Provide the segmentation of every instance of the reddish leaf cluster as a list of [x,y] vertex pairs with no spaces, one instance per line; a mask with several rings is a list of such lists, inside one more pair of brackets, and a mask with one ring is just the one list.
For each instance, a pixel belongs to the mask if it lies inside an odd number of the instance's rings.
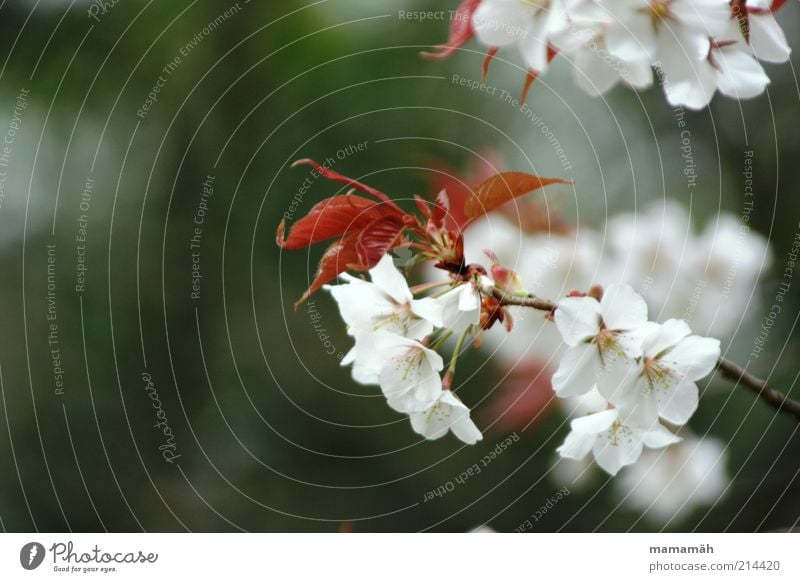
[[[310,165],[322,177],[351,186],[349,192],[320,201],[307,214],[292,225],[287,237],[285,219],[279,224],[276,236],[277,245],[286,250],[302,249],[335,238],[323,255],[312,283],[295,306],[299,305],[322,286],[348,270],[365,271],[375,266],[385,254],[401,246],[419,250],[418,259],[436,261],[436,266],[448,271],[455,277],[469,277],[470,271],[464,261],[462,232],[473,220],[490,212],[518,197],[553,183],[568,183],[564,180],[544,178],[521,172],[507,172],[491,176],[466,194],[456,197],[456,209],[446,190],[441,190],[432,202],[415,196],[418,215],[405,212],[385,193],[328,169],[312,160],[298,160],[294,165]],[[357,195],[356,190],[368,194],[369,198]]]

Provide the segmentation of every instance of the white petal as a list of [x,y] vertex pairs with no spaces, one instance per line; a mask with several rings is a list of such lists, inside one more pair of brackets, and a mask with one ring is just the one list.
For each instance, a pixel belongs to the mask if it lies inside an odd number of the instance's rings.
[[562,356],[558,369],[552,378],[552,386],[557,395],[562,398],[573,396],[579,396],[587,393],[593,388],[601,372],[601,362],[597,346],[593,344],[581,344],[577,346],[568,348]]
[[642,356],[644,352],[644,340],[651,336],[658,328],[659,324],[652,322],[647,322],[633,329],[617,334],[615,340],[616,345],[628,358],[638,358]]
[[643,434],[643,444],[649,448],[658,449],[680,442],[681,438],[659,424],[651,430]]
[[574,59],[574,64],[577,84],[590,96],[596,96],[604,94],[619,82],[622,72],[626,70],[625,66],[617,59],[605,52],[606,60],[600,57],[598,53],[599,48],[596,41],[589,41],[588,46],[577,52]]
[[453,434],[463,442],[472,445],[483,439],[482,434],[468,414],[456,420],[451,427]]
[[412,296],[405,278],[396,267],[391,256],[387,254],[383,256],[376,266],[369,271],[372,282],[399,303],[405,303],[411,300]]
[[386,296],[376,285],[354,278],[350,283],[331,286],[325,286],[325,290],[331,293],[339,308],[341,316],[345,323],[356,331],[367,332],[374,331],[375,321],[388,317],[397,311],[396,306],[391,303]]
[[640,393],[639,381],[641,377],[642,367],[640,363],[625,357],[610,357],[597,380],[597,389],[604,398],[615,405],[621,405],[629,402],[636,398]]
[[469,417],[469,410],[451,391],[440,391],[437,399],[427,408],[423,411],[410,414],[411,425],[414,431],[433,441],[443,436],[450,430],[460,439],[468,444],[473,444],[482,439],[482,435]]
[[672,348],[692,333],[688,325],[684,320],[674,319],[670,319],[654,329],[650,335],[644,339],[642,348],[645,354],[650,357],[655,357],[665,350]]
[[693,381],[699,380],[710,374],[715,368],[720,357],[720,340],[692,335],[685,338],[663,356],[662,360],[663,364],[668,366]]
[[434,325],[430,320],[413,317],[407,317],[405,325],[399,329],[386,326],[380,328],[395,333],[399,333],[411,339],[420,340],[432,333]]
[[681,105],[694,109],[703,109],[711,99],[716,89],[717,71],[706,59],[710,45],[708,38],[689,35],[680,35],[676,38],[670,34],[659,35],[658,63],[664,75],[664,90],[670,105]]
[[609,53],[616,57],[624,60],[651,59],[656,51],[655,35],[651,20],[647,13],[639,11],[624,15],[625,21],[614,23],[607,32],[607,42]]
[[380,386],[390,406],[397,411],[408,413],[425,409],[435,400],[441,391],[441,379],[438,372],[443,368],[442,357],[434,351],[423,347],[419,343],[391,334],[381,333],[374,336],[374,352],[378,355],[369,356],[379,360],[384,357],[384,363],[379,376]]
[[[778,63],[788,61],[791,51],[784,32],[772,14],[754,14],[750,13],[748,18],[750,27],[749,34],[750,46],[754,54],[759,60]],[[748,2],[748,6],[752,3]]]
[[583,459],[591,450],[597,438],[596,434],[577,433],[573,431],[568,434],[563,444],[557,448],[557,452],[563,457],[578,460]]
[[487,46],[498,47],[506,46],[524,38],[526,28],[534,11],[532,6],[527,6],[517,0],[485,0],[479,5],[472,18],[473,29],[479,41]]
[[432,408],[427,410],[411,413],[409,416],[413,431],[429,440],[435,440],[444,436],[449,431],[449,424],[440,422],[438,418],[433,419],[434,409]]
[[599,466],[613,476],[617,474],[620,468],[635,463],[641,455],[643,444],[638,434],[626,431],[624,427],[620,427],[612,437],[610,430],[602,433],[593,447],[594,456]]
[[601,322],[600,311],[600,304],[594,299],[590,297],[569,297],[559,301],[555,316],[555,323],[562,337],[567,345],[575,346],[597,335],[600,329]]
[[396,411],[408,414],[428,409],[435,400],[442,389],[441,378],[428,367],[403,369],[402,366],[397,366],[393,364],[385,366],[380,375],[380,385],[390,407]]
[[[466,311],[459,309],[462,302],[462,296],[467,287],[459,286],[449,291],[440,297],[436,299],[442,310],[442,327],[451,330],[456,334],[460,334],[470,325],[475,325],[479,323],[480,315],[479,302],[477,308]],[[471,305],[470,300],[465,300],[463,305],[467,306]]]
[[589,415],[575,419],[571,422],[572,431],[583,434],[597,434],[609,429],[618,418],[619,414],[617,409],[611,409]]
[[344,356],[340,362],[340,366],[344,367],[351,364],[355,361],[357,352],[355,344]]
[[655,397],[658,403],[659,413],[662,418],[671,423],[677,425],[682,425],[686,423],[697,410],[699,399],[699,394],[698,389],[695,383],[687,379],[683,379],[665,389],[660,386],[653,388]]
[[746,99],[754,97],[762,93],[770,81],[763,68],[754,58],[742,50],[732,47],[728,47],[719,51],[714,51],[714,56],[720,67],[718,79],[718,89],[724,94],[735,99]]
[[720,37],[725,31],[731,18],[731,10],[729,0],[675,0],[669,4],[670,14],[688,28],[706,37]]
[[634,291],[629,285],[619,284],[609,285],[604,292],[600,305],[601,315],[607,328],[613,330],[632,330],[647,323],[647,305],[643,298]]
[[459,310],[464,311],[472,311],[480,308],[481,302],[480,293],[470,284],[465,284],[460,287],[458,306]]
[[546,72],[548,68],[548,35],[549,31],[547,26],[548,22],[546,16],[543,12],[539,12],[534,17],[533,23],[528,29],[525,37],[520,44],[520,50],[524,60],[528,68],[540,74]]
[[359,333],[354,336],[355,342],[354,346],[343,359],[341,365],[353,364],[351,373],[354,380],[360,384],[369,385],[378,384],[380,372],[386,361],[386,357],[375,350],[373,342],[373,334]]
[[434,299],[429,297],[420,299],[411,301],[411,309],[413,313],[419,317],[432,323],[436,327],[443,327],[443,308],[441,304]]
[[647,390],[640,393],[638,397],[618,407],[619,418],[621,423],[630,427],[635,427],[639,432],[651,430],[659,424],[658,405],[657,401],[651,390]]
[[635,88],[640,89],[650,87],[653,83],[653,72],[649,60],[643,59],[626,61],[620,63],[623,68],[621,75],[624,82]]

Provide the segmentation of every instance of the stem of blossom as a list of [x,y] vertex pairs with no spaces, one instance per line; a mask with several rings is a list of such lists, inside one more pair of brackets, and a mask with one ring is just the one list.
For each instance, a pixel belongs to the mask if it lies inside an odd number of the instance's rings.
[[447,374],[452,378],[455,374],[457,362],[459,356],[463,348],[466,338],[471,334],[473,325],[468,325],[466,329],[462,333],[459,338],[455,347],[450,363]]
[[453,332],[450,330],[446,330],[448,331],[442,333],[429,348],[433,350],[437,350],[442,347],[442,346],[451,336]]
[[[753,375],[738,365],[724,358],[720,358],[716,366],[722,376],[752,391],[765,403],[779,411],[791,414],[800,422],[800,402],[791,399],[786,395],[772,388],[763,380]],[[557,310],[557,304],[551,301],[533,296],[522,298],[507,295],[495,288],[493,294],[503,306],[515,306],[532,308],[552,314]]]
[[440,287],[447,285],[449,286],[454,283],[450,280],[445,281],[425,283],[411,287],[410,290],[414,295]]

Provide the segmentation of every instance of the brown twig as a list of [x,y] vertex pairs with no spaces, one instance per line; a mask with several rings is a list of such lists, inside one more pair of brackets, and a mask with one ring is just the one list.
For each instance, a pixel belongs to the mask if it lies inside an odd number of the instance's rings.
[[721,357],[717,364],[717,368],[722,376],[744,386],[754,392],[760,398],[769,405],[779,411],[785,412],[794,416],[800,421],[800,402],[791,399],[786,395],[772,388],[763,380],[753,375],[738,365]]
[[555,312],[557,306],[554,302],[531,295],[527,297],[519,297],[507,295],[498,289],[494,289],[493,294],[499,301],[502,306],[515,306],[531,308],[551,313]]
[[[752,391],[764,402],[776,410],[790,414],[800,421],[800,402],[791,399],[786,395],[770,387],[767,382],[753,375],[740,366],[724,358],[720,358],[716,365],[720,375]],[[546,312],[551,315],[557,310],[557,303],[531,295],[523,298],[507,295],[496,288],[493,293],[503,306],[515,306],[531,308]]]

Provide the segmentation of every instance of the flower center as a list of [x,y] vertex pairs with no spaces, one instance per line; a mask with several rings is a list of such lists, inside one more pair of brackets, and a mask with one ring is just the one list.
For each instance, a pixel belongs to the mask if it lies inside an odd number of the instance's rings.
[[632,435],[632,431],[629,426],[624,425],[618,420],[616,420],[609,429],[609,444],[612,446],[619,446],[620,439],[624,439],[630,442]]
[[403,382],[407,382],[411,379],[415,379],[418,375],[424,358],[424,354],[420,350],[412,349],[405,357],[402,362],[404,368],[402,378]]
[[649,8],[644,10],[649,12],[654,29],[658,27],[662,21],[669,19],[671,15],[669,7],[671,0],[651,0]]
[[665,391],[669,389],[670,385],[670,374],[669,370],[659,363],[658,358],[653,358],[645,357],[643,361],[643,375],[650,390],[662,389]]
[[606,361],[606,354],[608,353],[620,356],[625,355],[617,340],[617,336],[620,332],[616,330],[611,330],[602,325],[600,330],[598,333],[592,340],[597,346],[601,362],[605,365]]
[[399,304],[393,301],[391,302],[396,306],[392,311],[386,314],[379,315],[373,319],[373,330],[378,331],[384,328],[391,328],[387,331],[398,332],[404,335],[408,330],[412,316],[411,307],[409,303]]

